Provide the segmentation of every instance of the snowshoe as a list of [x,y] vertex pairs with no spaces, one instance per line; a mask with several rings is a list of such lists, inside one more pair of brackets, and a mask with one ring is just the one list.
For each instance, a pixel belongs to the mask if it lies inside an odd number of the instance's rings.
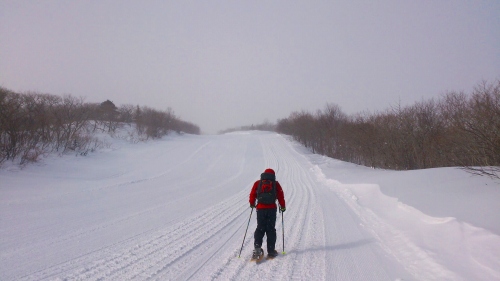
[[252,258],[251,261],[259,262],[263,259],[264,255],[264,253],[262,249],[263,248],[255,248],[253,252]]

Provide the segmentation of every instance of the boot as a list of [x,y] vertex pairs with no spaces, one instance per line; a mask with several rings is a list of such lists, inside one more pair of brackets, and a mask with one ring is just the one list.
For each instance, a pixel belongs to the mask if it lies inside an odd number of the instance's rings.
[[278,252],[275,250],[268,250],[268,258],[276,258],[274,257],[278,256]]
[[262,248],[258,247],[256,247],[253,252],[252,259],[253,260],[257,260],[261,259],[264,253],[263,252]]

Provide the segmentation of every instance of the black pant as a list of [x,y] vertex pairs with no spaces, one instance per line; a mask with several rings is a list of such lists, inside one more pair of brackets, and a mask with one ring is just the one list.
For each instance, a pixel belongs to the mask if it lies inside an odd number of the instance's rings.
[[261,209],[257,211],[257,227],[254,234],[254,243],[255,247],[261,247],[263,242],[264,235],[267,235],[267,248],[268,252],[275,250],[276,236],[276,231],[275,227],[276,219],[276,215],[277,209]]

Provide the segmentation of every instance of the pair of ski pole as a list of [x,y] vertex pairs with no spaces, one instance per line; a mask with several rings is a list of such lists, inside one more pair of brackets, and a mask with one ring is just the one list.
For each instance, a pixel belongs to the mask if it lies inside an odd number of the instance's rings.
[[[253,211],[254,208],[251,208],[251,211],[249,219],[247,225],[245,233],[240,250],[238,258],[240,258],[242,250],[247,233],[249,225]],[[283,213],[280,207],[280,212],[282,215],[282,223],[283,245],[283,251],[282,253],[283,255],[287,253],[285,252],[284,235],[284,222]]]

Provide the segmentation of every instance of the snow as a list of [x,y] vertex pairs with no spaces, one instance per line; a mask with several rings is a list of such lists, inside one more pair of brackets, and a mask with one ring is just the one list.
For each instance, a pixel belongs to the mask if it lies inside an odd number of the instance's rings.
[[[314,154],[282,135],[263,132],[245,132],[214,136],[172,135],[157,141],[132,143],[122,138],[108,138],[109,146],[85,157],[72,155],[45,158],[42,162],[21,169],[5,165],[0,171],[0,280],[500,280],[500,183],[484,177],[473,176],[457,168],[445,168],[402,172],[371,169]],[[256,219],[249,206],[247,197],[252,184],[267,167],[276,169],[278,179],[284,188],[287,210],[277,221],[277,249],[281,254],[276,259],[258,264],[250,263]],[[250,224],[244,241],[245,230],[250,217]],[[238,257],[243,242],[242,256]]]

